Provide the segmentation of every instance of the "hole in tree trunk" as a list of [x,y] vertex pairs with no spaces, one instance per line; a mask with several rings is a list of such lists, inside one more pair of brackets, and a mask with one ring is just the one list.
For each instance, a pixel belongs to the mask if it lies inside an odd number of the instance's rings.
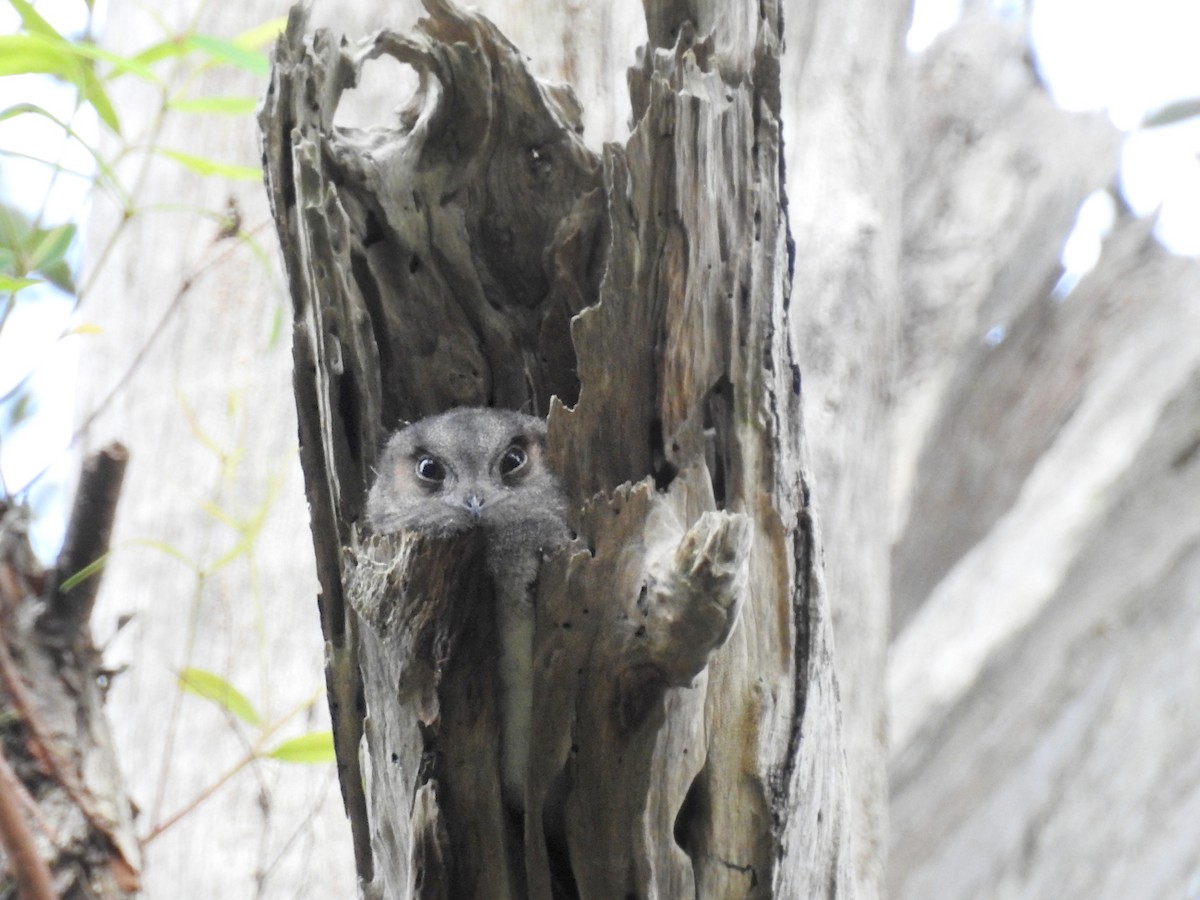
[[729,439],[729,426],[732,414],[732,386],[727,377],[723,375],[710,389],[704,400],[704,417],[703,421],[706,464],[709,470],[717,510],[726,509],[727,485],[727,451]]
[[659,492],[665,492],[673,481],[678,472],[678,468],[666,458],[663,431],[663,422],[659,419],[655,419],[651,425],[650,441],[652,472],[656,488]]
[[694,779],[676,817],[674,825],[674,840],[689,857],[694,858],[697,847],[697,832],[700,825],[710,817],[711,800],[705,771],[701,770]]

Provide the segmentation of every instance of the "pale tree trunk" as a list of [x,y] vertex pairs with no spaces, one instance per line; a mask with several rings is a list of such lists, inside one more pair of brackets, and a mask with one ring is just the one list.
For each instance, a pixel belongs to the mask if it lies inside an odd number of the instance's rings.
[[[429,17],[412,37],[386,30],[359,46],[344,46],[294,11],[262,116],[269,185],[293,294],[302,457],[312,511],[334,724],[359,873],[371,897],[853,896],[850,805],[833,664],[832,636],[805,460],[801,373],[790,321],[792,263],[780,180],[780,9],[749,4],[646,7],[650,48],[630,77],[635,128],[629,142],[596,156],[578,139],[578,107],[563,90],[529,80],[519,53],[485,20],[433,1]],[[573,540],[542,567],[534,648],[537,687],[524,809],[503,808],[499,787],[491,596],[472,540],[363,539],[361,514],[375,456],[388,430],[403,420],[472,403],[549,412],[551,455],[573,501]],[[422,85],[393,127],[359,131],[332,128],[339,98],[376,57],[393,57],[417,69]],[[890,281],[874,274],[867,280],[883,296]],[[886,239],[871,265],[889,265]]]
[[908,56],[904,44],[911,4],[897,0],[833,1],[786,7],[787,48],[783,91],[790,222],[796,245],[793,327],[804,377],[806,423],[812,437],[815,504],[821,520],[849,774],[854,868],[861,897],[880,896],[888,837],[886,667],[889,633],[890,586],[892,417],[901,301],[898,268],[902,222],[904,127],[908,114]]
[[[88,447],[118,436],[129,448],[131,459],[96,621],[96,634],[112,667],[129,666],[114,677],[107,702],[123,772],[139,811],[136,830],[142,837],[184,808],[244,756],[255,731],[241,739],[217,706],[178,692],[175,674],[185,665],[215,671],[240,689],[268,721],[310,698],[321,689],[322,645],[312,602],[315,585],[305,505],[295,451],[295,416],[290,394],[287,327],[272,339],[275,316],[286,318],[286,294],[272,254],[273,237],[261,183],[201,179],[171,162],[158,160],[134,196],[147,209],[132,220],[81,309],[81,317],[103,329],[84,346],[78,405],[84,415],[97,407],[137,359],[132,375],[86,432]],[[208,800],[146,846],[144,884],[147,897],[336,897],[349,895],[354,878],[346,849],[349,839],[333,767],[258,762],[247,768]],[[226,162],[254,167],[259,157],[254,126],[248,118],[177,116],[167,118],[164,146]],[[165,37],[146,9],[118,3],[110,8],[104,40],[119,52],[139,50]],[[283,12],[277,2],[207,4],[199,28],[226,39]],[[112,87],[126,135],[138,135],[158,101],[151,88],[125,77]],[[236,546],[242,536],[212,512],[248,521],[264,510],[265,518],[249,554],[201,579],[172,553],[208,566]],[[257,95],[262,81],[230,67],[218,67],[189,89],[192,96]],[[223,224],[196,211],[224,211],[229,201],[236,203],[241,229],[269,251],[264,258],[220,232]],[[93,264],[118,215],[98,202],[89,245]],[[182,31],[195,3],[157,4],[153,13]],[[310,718],[294,721],[277,738],[324,726],[324,704],[319,697]],[[132,621],[114,637],[119,617],[132,614]],[[121,170],[128,174],[142,161],[135,156]]]
[[1187,699],[1200,681],[1198,462],[1200,351],[1200,269],[1194,260],[1170,257],[1150,237],[1150,224],[1120,216],[1097,266],[1068,295],[1054,294],[1062,243],[1084,196],[1115,183],[1117,138],[1100,116],[1070,115],[1054,108],[1029,68],[1024,31],[974,19],[946,36],[920,63],[907,187],[905,364],[901,386],[899,484],[905,517],[896,548],[897,631],[890,685],[894,716],[893,803],[894,843],[887,884],[895,898],[1066,897],[1110,898],[1188,896],[1196,891],[1197,860],[1193,826],[1200,803],[1197,704]]

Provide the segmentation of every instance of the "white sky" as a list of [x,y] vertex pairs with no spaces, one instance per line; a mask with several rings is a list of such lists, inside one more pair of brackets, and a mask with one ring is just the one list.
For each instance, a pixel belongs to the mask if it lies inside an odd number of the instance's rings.
[[1035,4],[1031,24],[1033,41],[1038,50],[1039,63],[1058,103],[1069,109],[1107,109],[1117,127],[1127,131],[1137,126],[1145,111],[1163,106],[1178,97],[1200,95],[1200,4],[1192,0],[1040,0]]
[[[1035,0],[1030,24],[1036,60],[1056,102],[1067,109],[1106,111],[1118,128],[1131,132],[1145,115],[1179,99],[1200,97],[1200,0]],[[1140,216],[1161,211],[1156,233],[1167,247],[1178,253],[1200,255],[1200,120],[1131,133],[1126,139],[1119,181],[1126,200]],[[916,0],[908,45],[914,52],[924,48],[956,20],[962,0]],[[998,7],[1020,10],[1021,2],[997,3]]]

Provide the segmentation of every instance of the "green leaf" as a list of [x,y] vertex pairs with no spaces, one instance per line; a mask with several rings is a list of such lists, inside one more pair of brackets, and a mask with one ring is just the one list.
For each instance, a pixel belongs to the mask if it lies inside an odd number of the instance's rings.
[[[242,557],[251,555],[266,520],[276,501],[282,482],[282,477],[276,472],[268,480],[265,492],[261,501],[248,516],[241,518],[217,504],[209,501],[201,501],[199,505],[210,517],[236,532],[238,538],[231,547],[205,566],[204,572],[211,575]],[[226,454],[204,432],[182,393],[179,393],[179,400],[186,420],[197,438],[209,449],[222,460],[227,473],[232,474],[241,455],[241,449],[237,448]],[[235,399],[231,397],[230,414],[236,413]]]
[[215,61],[232,64],[260,75],[266,75],[269,70],[269,63],[263,55],[253,51],[274,38],[287,22],[285,18],[270,20],[241,34],[232,42],[206,35],[177,35],[151,45],[129,58],[137,64],[150,65],[165,59],[183,56],[194,51],[202,52]]
[[103,61],[111,65],[117,74],[133,74],[144,80],[154,83],[161,83],[153,71],[136,57],[125,56],[105,49],[87,41],[81,41],[68,44],[72,52],[85,59]]
[[[282,479],[277,475],[269,479],[266,492],[262,501],[250,517],[240,522],[229,516],[225,521],[235,527],[239,533],[239,538],[232,548],[213,561],[208,568],[209,573],[217,571],[242,556],[250,554],[277,497]],[[216,512],[223,516],[227,515],[217,509]]]
[[205,570],[210,574],[214,573],[227,566],[242,556],[248,555],[254,545],[255,535],[243,534],[231,548],[217,558]]
[[6,411],[6,419],[5,428],[13,429],[36,413],[38,409],[34,394],[23,387],[17,394],[14,401],[8,407]]
[[203,176],[219,176],[235,180],[261,180],[262,174],[259,168],[222,163],[209,159],[165,148],[156,148],[156,152],[168,157],[183,165],[187,168]]
[[10,5],[18,12],[27,30],[31,33],[56,38],[61,41],[65,41],[61,34],[45,19],[25,0],[9,0]]
[[63,290],[73,294],[74,288],[74,279],[65,255],[78,232],[75,224],[66,224],[48,229],[36,229],[27,238],[25,265],[27,270],[39,272],[51,283]]
[[328,731],[310,732],[284,742],[268,752],[267,756],[285,762],[315,764],[336,761],[332,732]]
[[206,114],[246,115],[253,112],[258,101],[255,97],[226,96],[228,97],[212,97],[174,100],[168,103],[169,108],[185,113]]
[[19,13],[30,36],[40,37],[60,46],[65,50],[87,57],[107,61],[117,70],[123,72],[132,72],[150,80],[155,80],[153,73],[134,57],[128,57],[105,50],[88,41],[72,41],[62,35],[25,0],[8,0],[14,9]]
[[91,58],[106,54],[89,45],[69,43],[58,36],[48,36],[40,34],[0,35],[0,76],[6,75],[40,73],[55,75],[76,85],[82,99],[91,104],[99,116],[115,133],[120,134],[119,120],[108,96],[95,73]]
[[283,317],[284,312],[282,302],[275,305],[267,340],[266,349],[273,349],[279,342],[283,328]]
[[217,504],[211,501],[203,500],[198,502],[201,509],[216,521],[236,531],[241,529],[241,524],[234,516],[227,512]]
[[257,727],[260,723],[259,716],[247,698],[232,685],[217,674],[196,668],[186,668],[179,673],[178,680],[180,688],[186,692],[210,701],[250,725]]
[[47,229],[38,229],[34,234],[35,241],[29,251],[28,264],[29,270],[38,271],[62,261],[77,233],[77,226],[73,224],[66,224]]
[[67,81],[75,82],[78,78],[78,60],[68,50],[65,42],[55,42],[35,35],[19,34],[15,35],[0,35],[0,76],[38,73],[55,75]]
[[197,416],[181,389],[177,385],[176,396],[181,408],[184,418],[193,434],[200,442],[203,447],[208,450],[219,460],[224,460],[228,455],[219,445],[204,429]]
[[13,249],[24,246],[32,230],[32,226],[27,216],[23,212],[8,204],[0,202],[0,237],[3,241],[3,246]]
[[286,26],[287,22],[287,16],[270,19],[241,33],[234,38],[233,42],[236,46],[247,49],[258,49],[273,43]]
[[15,104],[0,111],[0,122],[23,114],[32,113],[39,113],[43,115],[48,115],[45,110],[31,103],[24,102]]
[[188,40],[190,46],[206,53],[215,60],[236,66],[254,74],[265,77],[269,72],[269,62],[263,54],[243,48],[232,42],[209,35],[193,35]]
[[131,57],[133,61],[143,65],[149,65],[164,59],[185,55],[192,50],[184,39],[177,37],[173,37],[150,46]]
[[10,293],[14,293],[32,285],[42,283],[40,279],[20,278],[0,274],[0,292]]
[[58,589],[61,591],[67,591],[84,581],[104,568],[108,559],[110,554],[106,553],[91,563],[85,566],[64,580]]
[[68,294],[74,295],[76,290],[74,276],[68,263],[63,259],[54,263],[41,267],[41,274],[45,277],[46,281]]
[[176,560],[195,573],[199,573],[201,569],[190,557],[172,545],[165,542],[151,539],[135,539],[128,542],[132,545],[141,546],[156,550]]
[[[110,164],[87,139],[74,129],[71,124],[60,119],[42,107],[31,103],[18,103],[0,111],[0,121],[26,114],[40,116],[55,124],[78,143],[86,152],[90,154],[100,173],[95,179],[97,183],[108,188],[116,195],[115,199],[122,205],[130,205],[117,177]],[[49,165],[47,160],[39,160]]]
[[98,116],[115,134],[120,135],[121,131],[119,119],[108,95],[92,70],[88,68],[82,81],[79,85],[81,97],[93,106]]

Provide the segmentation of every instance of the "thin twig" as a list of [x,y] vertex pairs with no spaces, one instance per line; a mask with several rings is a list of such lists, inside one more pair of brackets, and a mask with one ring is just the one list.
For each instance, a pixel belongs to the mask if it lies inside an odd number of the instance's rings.
[[0,744],[0,844],[4,849],[17,884],[18,897],[22,900],[56,900],[58,895],[54,887],[52,874],[47,863],[39,854],[28,822],[22,814],[16,793],[12,789],[12,785],[20,783],[8,763]]
[[296,715],[312,707],[319,697],[319,692],[298,704],[273,723],[264,728],[244,756],[214,782],[190,800],[179,810],[164,821],[156,825],[142,838],[140,844],[144,847],[189,814],[213,795],[243,769],[252,763],[262,758],[267,741]]
[[[35,799],[13,769],[5,762],[5,766],[0,772],[0,781],[4,781],[4,788],[11,796],[15,797],[23,809],[26,816],[52,845],[58,846],[59,838],[54,828],[47,819]],[[0,754],[3,750],[3,744],[0,742]]]

